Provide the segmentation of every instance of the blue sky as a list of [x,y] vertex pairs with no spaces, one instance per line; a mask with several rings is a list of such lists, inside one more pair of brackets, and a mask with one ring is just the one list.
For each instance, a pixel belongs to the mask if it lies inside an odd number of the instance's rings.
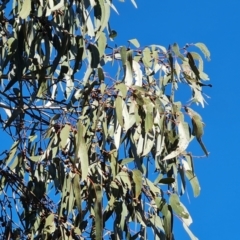
[[[115,0],[115,4],[121,16],[112,13],[112,28],[117,30],[118,36],[115,41],[120,45],[124,45],[128,39],[137,38],[142,46],[150,44],[158,44],[166,46],[175,42],[182,46],[188,43],[204,42],[208,47],[211,53],[211,62],[205,62],[205,71],[210,77],[213,88],[205,88],[204,92],[210,96],[209,103],[204,109],[197,108],[201,114],[206,125],[203,140],[211,154],[208,158],[194,160],[196,171],[201,187],[201,195],[197,198],[193,197],[191,189],[189,187],[190,203],[184,197],[184,203],[190,212],[194,222],[190,228],[199,239],[228,239],[235,240],[240,239],[238,235],[240,207],[239,209],[240,186],[239,172],[240,168],[239,146],[240,142],[238,137],[240,133],[239,129],[240,79],[239,71],[240,41],[240,0],[234,0],[228,1],[224,0],[214,1],[205,0],[197,1],[188,0],[180,1],[163,1],[159,0],[143,1],[137,1],[138,9],[134,8],[130,0],[126,0],[124,4]],[[176,239],[189,239],[176,220]],[[193,143],[189,149],[196,155],[202,155],[199,145]]]
[[[240,160],[238,152],[240,142],[238,138],[239,130],[240,76],[239,72],[240,66],[239,58],[240,54],[240,27],[240,0],[227,0],[211,1],[207,0],[195,1],[190,0],[174,1],[150,0],[152,1],[136,0],[139,9],[135,9],[130,0],[123,3],[116,0],[115,5],[119,12],[119,16],[113,12],[111,27],[119,33],[115,41],[118,45],[127,44],[127,40],[134,38],[138,39],[142,47],[151,44],[159,44],[167,47],[175,42],[182,46],[188,43],[204,42],[208,47],[211,53],[211,62],[205,62],[205,71],[210,77],[213,88],[205,88],[204,91],[212,98],[207,100],[209,104],[203,109],[197,108],[201,114],[206,125],[203,140],[211,154],[208,158],[200,159],[195,159],[195,168],[201,187],[201,195],[197,198],[193,197],[191,189],[188,190],[191,203],[184,197],[184,203],[188,209],[194,221],[190,228],[197,237],[202,240],[215,239],[228,239],[235,240],[239,239],[237,232],[239,225],[239,218],[240,210],[238,205],[240,194],[240,180],[239,176]],[[176,240],[189,239],[176,218]],[[189,149],[197,155],[202,155],[200,147],[193,143]],[[10,147],[12,142],[8,141],[0,147],[0,152]],[[1,140],[6,136],[1,135]]]

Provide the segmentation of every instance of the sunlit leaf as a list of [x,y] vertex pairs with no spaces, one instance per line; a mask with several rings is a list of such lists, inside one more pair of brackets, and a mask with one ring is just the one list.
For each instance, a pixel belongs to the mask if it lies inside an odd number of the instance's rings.
[[186,176],[190,182],[191,185],[193,190],[194,196],[194,197],[198,197],[200,194],[200,190],[201,190],[197,177],[194,175],[193,175],[191,171],[187,171],[185,172]]
[[53,233],[55,230],[54,218],[54,214],[50,214],[46,219],[44,229],[44,231],[51,233]]
[[8,156],[6,160],[6,165],[8,165],[11,161],[15,155],[17,151],[19,143],[21,142],[17,141],[16,142],[15,141],[13,145],[12,145],[8,154]]
[[65,148],[67,143],[67,139],[68,140],[71,127],[69,124],[65,124],[65,126],[63,128],[60,133],[61,143],[60,143],[62,148]]
[[183,226],[186,231],[188,234],[191,240],[198,240],[198,238],[193,235],[195,234],[193,234],[185,223],[183,223]]
[[194,45],[199,48],[207,59],[210,60],[210,53],[208,49],[204,43],[202,43],[198,42],[200,43],[195,43]]
[[19,14],[19,15],[22,19],[26,19],[29,15],[31,10],[31,0],[24,0],[23,3],[21,10]]
[[141,47],[140,46],[140,45],[137,39],[130,39],[132,40],[127,40],[137,48]]
[[77,143],[78,147],[76,150],[76,156],[75,163],[77,163],[79,161],[81,163],[82,179],[82,180],[86,180],[88,174],[89,160],[87,149],[87,147],[84,136],[83,137],[84,127],[80,120],[79,119],[77,128],[78,132],[78,141]]
[[121,97],[118,96],[116,99],[115,104],[117,119],[120,125],[123,127],[123,123],[122,108],[122,101],[123,101]]
[[171,194],[169,200],[169,202],[174,212],[178,215],[184,218],[188,218],[189,217],[188,213],[186,213],[184,208],[181,206],[179,198],[177,195],[178,194],[173,193],[175,194]]

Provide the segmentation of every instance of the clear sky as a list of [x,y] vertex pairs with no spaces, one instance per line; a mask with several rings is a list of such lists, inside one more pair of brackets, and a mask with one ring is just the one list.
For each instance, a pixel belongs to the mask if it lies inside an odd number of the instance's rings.
[[[206,124],[205,129],[204,142],[210,152],[210,157],[202,159],[195,159],[195,168],[201,187],[201,195],[195,199],[189,187],[190,204],[185,196],[184,202],[194,221],[190,228],[197,237],[202,240],[215,239],[221,240],[225,239],[238,240],[239,220],[240,210],[239,206],[240,192],[240,157],[238,151],[240,147],[239,135],[240,135],[239,109],[240,101],[240,63],[239,59],[240,53],[240,0],[198,0],[169,0],[165,1],[159,0],[136,0],[139,9],[135,9],[130,0],[125,0],[124,4],[116,0],[114,3],[120,14],[119,16],[112,11],[112,22],[111,27],[117,31],[118,35],[115,41],[118,45],[125,45],[129,39],[137,38],[142,46],[153,44],[159,44],[167,47],[175,42],[182,46],[188,43],[204,42],[208,47],[211,53],[211,62],[205,62],[205,71],[210,77],[213,88],[205,88],[204,91],[212,98],[207,100],[209,104],[203,109],[198,108]],[[176,228],[176,240],[190,239],[175,218]],[[196,144],[192,144],[190,150],[198,155],[202,154],[200,147]],[[2,143],[5,136],[0,135],[1,144],[0,153],[12,145]]]
[[[146,1],[136,0],[139,9],[135,9],[130,0],[125,0],[125,3],[114,1],[120,15],[112,14],[112,28],[117,30],[118,36],[115,41],[120,45],[124,45],[128,39],[137,38],[142,46],[150,44],[158,44],[166,46],[175,42],[182,46],[188,43],[204,42],[208,47],[211,53],[211,62],[205,62],[205,71],[210,77],[213,88],[204,88],[204,92],[210,96],[209,103],[204,109],[197,108],[201,114],[206,125],[205,129],[204,142],[210,152],[210,157],[202,159],[195,159],[195,168],[201,187],[201,195],[197,198],[193,197],[191,189],[189,188],[190,203],[185,198],[184,203],[188,209],[194,221],[190,228],[197,237],[202,240],[215,239],[220,240],[224,239],[239,240],[239,218],[240,210],[239,206],[240,192],[240,159],[239,155],[240,143],[239,139],[240,129],[239,116],[240,96],[240,63],[239,59],[240,53],[240,0],[221,0],[217,1],[201,0],[197,1],[189,0],[168,1],[156,0]],[[177,223],[176,234],[176,240],[190,239]],[[201,148],[196,144],[192,144],[189,149],[197,155],[201,155]]]

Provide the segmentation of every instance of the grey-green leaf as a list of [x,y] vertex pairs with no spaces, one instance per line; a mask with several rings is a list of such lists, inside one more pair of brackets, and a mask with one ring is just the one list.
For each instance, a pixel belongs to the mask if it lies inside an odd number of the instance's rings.
[[122,103],[123,99],[121,97],[117,96],[115,103],[115,104],[117,119],[120,125],[123,127],[123,122],[122,109],[123,111],[122,107]]
[[137,49],[138,47],[139,49],[140,45],[137,39],[132,39],[127,41],[129,41],[129,42],[133,44]]
[[200,193],[201,188],[200,187],[198,179],[195,175],[193,175],[191,171],[186,171],[185,174],[188,179],[189,180],[193,190],[194,196],[194,197],[198,197]]
[[198,42],[200,43],[195,43],[194,45],[199,48],[207,59],[210,60],[210,52],[207,47],[204,43],[202,43]]
[[31,10],[31,0],[24,0],[22,6],[21,10],[19,14],[19,15],[22,19],[26,19],[29,15]]

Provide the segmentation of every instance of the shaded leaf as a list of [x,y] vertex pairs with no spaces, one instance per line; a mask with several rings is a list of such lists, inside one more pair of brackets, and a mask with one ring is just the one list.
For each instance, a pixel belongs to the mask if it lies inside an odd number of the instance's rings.
[[139,198],[137,197],[141,194],[142,188],[142,175],[141,171],[137,170],[133,170],[132,172],[133,176],[133,180],[135,185],[135,198]]
[[111,30],[109,36],[110,38],[115,39],[113,38],[117,37],[117,32],[115,30]]
[[170,177],[166,178],[163,178],[159,180],[159,183],[166,184],[171,184],[175,182],[175,179]]
[[96,198],[94,206],[95,218],[96,236],[96,240],[102,240],[103,230],[103,225],[102,208],[102,189],[100,184],[94,184],[94,186],[96,194]]
[[97,68],[99,63],[100,63],[100,56],[98,48],[93,44],[89,44],[87,49],[90,51],[91,55],[91,68]]

